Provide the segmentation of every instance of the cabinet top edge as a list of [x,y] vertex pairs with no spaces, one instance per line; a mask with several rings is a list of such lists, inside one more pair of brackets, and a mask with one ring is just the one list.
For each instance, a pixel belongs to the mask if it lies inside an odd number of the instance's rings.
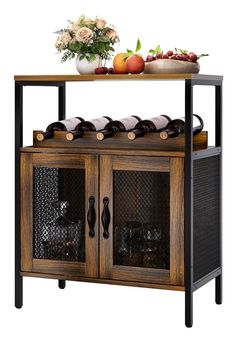
[[134,80],[183,80],[181,81],[188,80],[199,80],[222,81],[224,76],[218,75],[192,74],[186,73],[188,74],[124,74],[102,75],[97,75],[93,74],[89,75],[78,75],[80,74],[72,75],[15,75],[13,79],[17,82],[55,82],[53,83],[62,82],[90,81],[103,80],[101,81],[112,80],[125,80],[129,81]]

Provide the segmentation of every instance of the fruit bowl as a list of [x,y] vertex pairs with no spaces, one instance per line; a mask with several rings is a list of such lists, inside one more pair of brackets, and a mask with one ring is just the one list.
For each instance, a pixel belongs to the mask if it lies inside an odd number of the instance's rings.
[[179,73],[177,74],[184,73],[192,73],[196,74],[200,71],[200,66],[198,62],[190,62],[171,59],[158,59],[151,62],[145,62],[145,66],[144,73],[147,74],[158,74],[163,73],[168,74]]

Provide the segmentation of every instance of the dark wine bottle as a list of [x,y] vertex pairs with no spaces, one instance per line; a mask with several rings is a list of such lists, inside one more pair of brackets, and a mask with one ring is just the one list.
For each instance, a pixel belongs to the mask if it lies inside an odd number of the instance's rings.
[[80,123],[76,126],[75,130],[71,131],[66,134],[66,139],[69,141],[71,141],[77,138],[83,137],[84,131],[98,131],[104,129],[107,123],[113,120],[111,118],[107,116],[104,116],[99,118],[88,120],[90,121],[84,121]]
[[74,117],[76,118],[71,118],[55,122],[52,123],[47,127],[45,132],[42,132],[38,133],[36,137],[38,141],[42,141],[46,139],[51,138],[54,136],[54,131],[67,131],[74,130],[79,123],[84,122],[84,119],[79,117]]
[[143,137],[146,133],[155,132],[159,132],[163,130],[168,124],[171,119],[171,118],[166,115],[160,115],[155,117],[138,122],[134,130],[130,131],[128,134],[128,138],[131,140],[135,140],[136,138]]
[[112,137],[116,132],[124,132],[133,129],[138,122],[142,119],[137,116],[133,115],[132,116],[120,119],[121,120],[117,120],[111,121],[107,124],[106,125],[104,129],[97,133],[97,138],[98,140],[102,140],[106,138]]
[[[160,134],[160,138],[164,140],[166,139],[175,137],[182,133],[184,133],[185,129],[185,117],[182,117],[182,118],[171,120],[167,126],[165,130],[163,130]],[[204,127],[204,123],[202,119],[199,115],[195,114],[193,114],[193,135],[195,135],[202,131],[203,127]]]

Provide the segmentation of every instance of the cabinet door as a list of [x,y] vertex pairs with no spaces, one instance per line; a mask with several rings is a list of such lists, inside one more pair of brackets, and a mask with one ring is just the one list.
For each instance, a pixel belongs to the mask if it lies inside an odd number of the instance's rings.
[[154,157],[102,156],[100,160],[100,209],[101,213],[100,226],[100,276],[104,278],[166,284],[183,285],[183,182],[183,159],[178,158]]
[[98,226],[96,218],[98,207],[98,161],[97,156],[48,154],[38,154],[22,153],[21,159],[21,271],[56,274],[98,277]]

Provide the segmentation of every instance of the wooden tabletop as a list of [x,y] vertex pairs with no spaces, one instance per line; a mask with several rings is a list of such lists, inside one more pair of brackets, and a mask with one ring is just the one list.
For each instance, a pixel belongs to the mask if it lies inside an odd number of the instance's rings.
[[21,82],[25,81],[38,82],[69,82],[84,81],[88,81],[103,80],[101,81],[110,80],[169,80],[200,80],[223,81],[223,76],[214,75],[192,74],[122,74],[100,75],[93,74],[89,75],[81,75],[77,74],[75,75],[15,75],[14,77],[15,81]]

